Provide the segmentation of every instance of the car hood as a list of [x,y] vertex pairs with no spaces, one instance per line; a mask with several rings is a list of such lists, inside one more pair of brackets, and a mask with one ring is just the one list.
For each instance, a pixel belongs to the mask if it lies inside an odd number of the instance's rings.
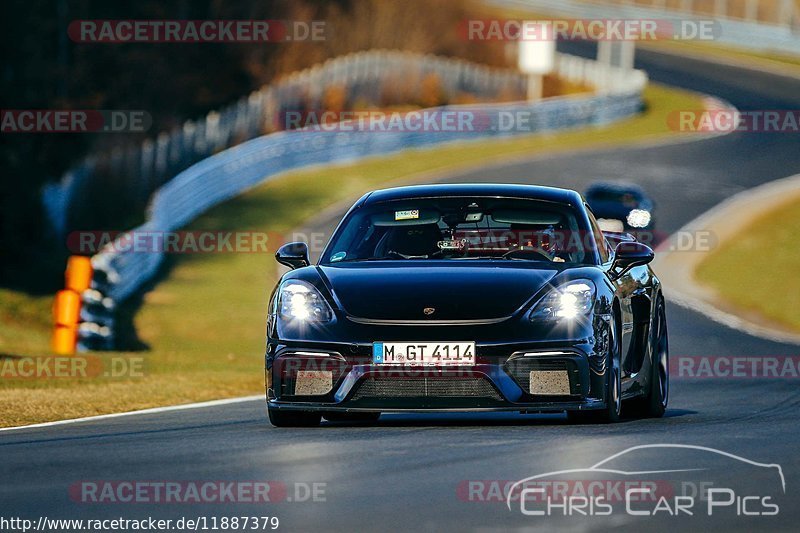
[[[541,290],[558,272],[558,268],[543,268],[520,262],[493,262],[480,265],[429,263],[423,266],[411,261],[399,264],[357,263],[318,267],[323,278],[345,312],[352,317],[376,320],[432,320],[436,321],[489,320],[510,316]],[[425,313],[425,308],[433,308],[433,312]]]

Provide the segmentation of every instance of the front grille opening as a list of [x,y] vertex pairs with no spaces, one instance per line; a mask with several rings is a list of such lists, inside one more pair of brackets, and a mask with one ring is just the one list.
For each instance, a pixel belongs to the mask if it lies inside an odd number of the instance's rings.
[[501,401],[502,398],[495,388],[486,380],[482,378],[435,378],[424,377],[420,378],[367,378],[358,385],[352,399],[356,400],[366,398],[430,398],[434,397],[459,398],[486,398]]
[[[537,390],[532,390],[532,384],[540,391],[550,389],[545,395],[549,396],[572,395],[580,394],[580,382],[579,371],[576,365],[570,360],[542,360],[532,357],[518,357],[508,361],[505,366],[506,371],[528,395],[537,396]],[[565,373],[569,382],[568,391],[564,391],[561,387],[561,378]],[[562,391],[566,394],[555,394]],[[554,380],[558,383],[548,383]]]

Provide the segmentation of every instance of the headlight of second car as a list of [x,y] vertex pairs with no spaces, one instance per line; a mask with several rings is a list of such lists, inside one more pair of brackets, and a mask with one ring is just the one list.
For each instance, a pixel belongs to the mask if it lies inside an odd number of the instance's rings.
[[650,212],[646,210],[640,209],[632,209],[626,218],[629,225],[634,228],[646,228],[650,223],[652,218]]
[[288,280],[281,285],[278,300],[279,313],[282,319],[291,320],[297,320],[307,322],[329,322],[333,317],[333,311],[319,291],[308,283],[298,280]]
[[589,280],[575,280],[563,284],[552,290],[535,305],[530,315],[531,320],[544,319],[572,319],[587,315],[592,309],[595,297],[595,287],[593,282]]

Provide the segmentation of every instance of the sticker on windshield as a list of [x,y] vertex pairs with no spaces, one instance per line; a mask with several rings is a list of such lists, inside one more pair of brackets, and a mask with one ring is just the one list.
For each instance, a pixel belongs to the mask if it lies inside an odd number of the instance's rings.
[[419,210],[404,210],[400,211],[395,211],[395,221],[417,219],[419,219]]
[[334,253],[331,257],[331,262],[337,262],[343,260],[346,256],[346,252],[342,251]]
[[438,241],[437,245],[440,250],[462,250],[466,247],[467,239],[463,239],[459,240],[446,240]]

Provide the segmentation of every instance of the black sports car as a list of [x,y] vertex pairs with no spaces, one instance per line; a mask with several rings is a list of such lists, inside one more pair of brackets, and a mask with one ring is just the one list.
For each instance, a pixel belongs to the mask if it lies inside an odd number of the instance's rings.
[[618,421],[623,408],[639,415],[662,416],[668,401],[668,345],[664,299],[659,281],[647,264],[654,258],[652,250],[626,234],[601,232],[588,206],[576,191],[536,186],[467,184],[414,186],[375,191],[358,200],[339,225],[315,266],[311,265],[305,243],[287,243],[275,254],[278,261],[293,268],[280,279],[270,299],[266,353],[268,412],[275,426],[317,425],[323,416],[330,421],[376,421],[381,412],[510,410],[528,413],[565,411],[575,419]]

